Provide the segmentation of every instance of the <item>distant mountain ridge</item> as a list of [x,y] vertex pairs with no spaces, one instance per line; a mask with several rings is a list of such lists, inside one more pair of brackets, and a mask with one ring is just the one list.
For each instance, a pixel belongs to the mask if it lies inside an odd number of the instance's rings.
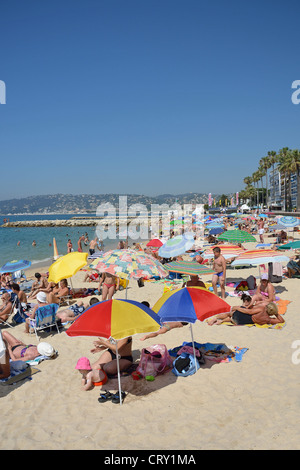
[[[78,195],[64,194],[49,195],[33,196],[23,198],[0,201],[0,214],[5,215],[12,214],[27,214],[32,213],[36,214],[51,213],[84,213],[95,212],[98,206],[106,202],[113,204],[117,209],[119,204],[119,194],[101,194],[97,195],[87,194]],[[208,194],[200,193],[186,193],[184,194],[164,194],[152,197],[143,195],[133,194],[127,194],[127,202],[128,206],[139,203],[146,205],[149,211],[151,204],[167,204],[171,206],[176,203],[183,204],[208,204]],[[212,197],[218,197],[218,195],[212,195]]]

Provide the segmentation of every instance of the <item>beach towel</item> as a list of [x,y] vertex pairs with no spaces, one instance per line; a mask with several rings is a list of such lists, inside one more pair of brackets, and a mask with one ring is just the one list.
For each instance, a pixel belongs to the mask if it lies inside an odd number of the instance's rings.
[[237,326],[242,327],[240,326],[253,327],[269,329],[274,329],[281,330],[286,326],[286,322],[273,325],[271,324],[260,325],[256,323],[251,324],[237,325],[231,322],[224,322],[220,324],[222,325],[231,326]]
[[11,373],[9,377],[4,379],[0,379],[0,384],[4,386],[11,385],[12,385],[22,380],[26,379],[31,380],[31,376],[40,371],[39,369],[32,367],[28,364],[23,362],[24,361],[10,361],[10,365]]
[[[203,357],[207,360],[221,363],[222,362],[231,362],[233,359],[237,362],[241,362],[243,356],[248,349],[235,346],[228,347],[225,343],[200,343],[194,342],[195,350],[200,349],[199,350]],[[169,350],[170,356],[176,357],[181,349],[185,346],[192,346],[192,342],[184,342],[182,345]]]
[[292,302],[288,300],[278,299],[280,300],[276,300],[275,302],[278,307],[278,312],[280,315],[284,315],[286,312],[288,304]]

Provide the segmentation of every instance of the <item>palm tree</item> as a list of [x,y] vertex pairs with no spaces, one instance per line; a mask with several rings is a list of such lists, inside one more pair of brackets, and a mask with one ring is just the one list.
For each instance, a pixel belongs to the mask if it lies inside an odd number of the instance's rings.
[[245,180],[243,180],[247,187],[248,186],[252,183],[252,177],[248,176],[243,179]]
[[279,155],[278,162],[278,170],[282,173],[284,174],[284,203],[285,207],[284,208],[286,212],[287,210],[287,206],[291,207],[291,195],[290,193],[291,189],[290,180],[290,176],[291,172],[289,166],[289,162],[291,151],[288,147],[285,147],[279,150],[279,152],[278,157]]
[[259,194],[258,183],[260,179],[260,177],[258,173],[258,171],[257,171],[252,174],[252,179],[253,183],[257,183],[257,207],[259,204]]
[[278,161],[278,156],[276,152],[277,151],[268,151],[268,155],[270,164],[272,166],[273,182],[272,189],[273,195],[272,199],[275,204],[275,163],[279,162]]
[[290,169],[292,173],[296,173],[297,179],[297,199],[296,203],[297,211],[300,211],[300,151],[297,149],[291,150],[289,164],[290,162]]
[[268,170],[271,166],[271,164],[269,156],[264,156],[266,157],[262,157],[259,163],[263,170],[266,177],[266,204],[268,208]]
[[262,166],[258,168],[257,173],[258,176],[260,181],[261,181],[261,186],[262,194],[261,201],[263,206],[263,178],[265,175],[265,171],[263,167]]

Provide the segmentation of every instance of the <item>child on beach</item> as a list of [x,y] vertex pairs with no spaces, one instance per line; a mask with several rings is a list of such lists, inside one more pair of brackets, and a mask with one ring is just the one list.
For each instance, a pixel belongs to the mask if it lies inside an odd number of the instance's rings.
[[95,386],[103,385],[107,382],[108,378],[104,370],[102,369],[92,369],[89,359],[85,357],[81,357],[78,361],[75,368],[82,374],[82,386],[84,391],[91,390]]

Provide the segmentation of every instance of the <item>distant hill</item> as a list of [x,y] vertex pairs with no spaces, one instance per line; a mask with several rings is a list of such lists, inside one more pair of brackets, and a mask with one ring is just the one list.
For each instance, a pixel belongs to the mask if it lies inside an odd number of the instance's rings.
[[[80,195],[62,194],[49,195],[33,196],[23,198],[0,201],[0,215],[17,214],[27,214],[32,213],[36,214],[49,213],[81,213],[96,212],[97,207],[101,204],[108,202],[112,204],[117,208],[119,203],[119,194],[106,194],[92,195],[84,194]],[[208,203],[208,194],[198,193],[187,193],[185,194],[165,194],[153,197],[141,195],[131,194],[127,194],[127,202],[128,206],[139,203],[146,205],[149,211],[151,204],[164,204],[172,205],[176,202],[180,204],[204,204]],[[219,197],[216,194],[212,197]]]

